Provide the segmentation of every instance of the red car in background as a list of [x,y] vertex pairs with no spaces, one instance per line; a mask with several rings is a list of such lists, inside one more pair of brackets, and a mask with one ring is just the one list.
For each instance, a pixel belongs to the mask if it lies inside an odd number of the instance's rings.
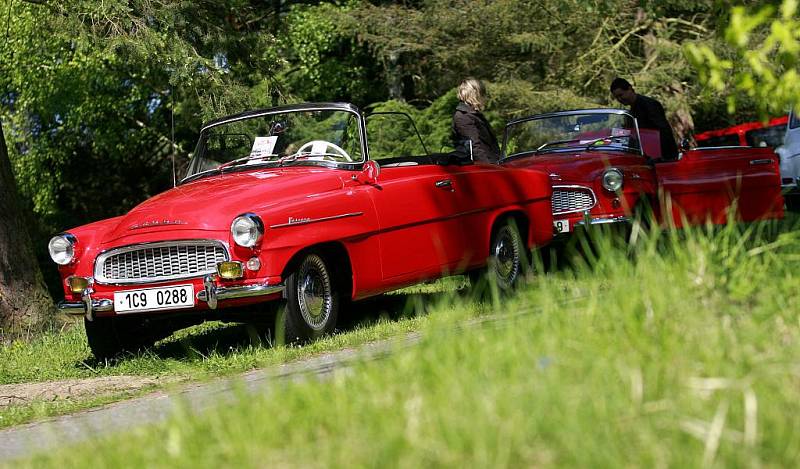
[[782,145],[788,122],[788,116],[782,116],[770,120],[765,124],[759,121],[740,124],[722,129],[707,131],[694,135],[698,147],[726,147],[730,146],[763,147],[777,148]]
[[181,327],[209,319],[274,324],[272,305],[286,305],[282,319],[287,339],[307,339],[333,331],[346,303],[427,280],[487,267],[488,258],[500,288],[510,286],[519,276],[525,249],[548,243],[552,239],[551,186],[546,173],[464,161],[447,154],[385,157],[379,166],[369,154],[383,143],[369,134],[365,116],[351,104],[300,104],[247,112],[212,121],[203,127],[186,176],[176,187],[149,199],[122,216],[71,229],[49,241],[50,256],[59,267],[65,298],[58,307],[68,314],[83,316],[89,345],[96,357],[104,358],[144,345]]
[[558,112],[521,118],[510,122],[505,129],[502,165],[506,167],[538,169],[547,172],[553,185],[553,205],[554,231],[562,235],[582,225],[628,223],[639,209],[651,208],[661,223],[680,227],[686,223],[725,223],[730,209],[735,206],[737,218],[745,221],[782,217],[783,213],[778,159],[771,148],[701,148],[684,151],[676,161],[661,161],[658,130],[638,129],[636,121],[627,111],[615,109],[587,109]]

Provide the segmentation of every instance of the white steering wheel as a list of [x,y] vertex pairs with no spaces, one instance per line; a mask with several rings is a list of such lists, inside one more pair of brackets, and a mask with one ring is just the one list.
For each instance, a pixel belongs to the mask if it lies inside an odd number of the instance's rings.
[[[333,143],[322,140],[313,140],[304,144],[297,150],[296,154],[299,156],[306,156],[302,153],[308,153],[309,156],[314,156],[331,157],[340,156],[349,162],[353,161],[349,154],[344,149]],[[310,151],[313,147],[321,144],[325,144],[325,154],[315,154]],[[332,149],[336,152],[328,153],[328,148]]]

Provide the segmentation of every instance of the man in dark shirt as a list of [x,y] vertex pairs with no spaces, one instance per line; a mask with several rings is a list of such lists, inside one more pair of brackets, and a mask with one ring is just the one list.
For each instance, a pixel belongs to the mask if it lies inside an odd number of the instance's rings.
[[662,160],[672,160],[677,159],[678,151],[671,126],[667,120],[663,106],[656,100],[647,96],[637,94],[630,83],[622,78],[617,78],[611,82],[610,90],[613,95],[621,104],[630,106],[631,113],[637,120],[640,129],[655,129],[659,131]]

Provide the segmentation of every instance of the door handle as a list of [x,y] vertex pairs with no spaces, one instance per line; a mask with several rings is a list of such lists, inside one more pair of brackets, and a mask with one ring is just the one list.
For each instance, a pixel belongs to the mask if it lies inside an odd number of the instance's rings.
[[768,158],[766,159],[760,159],[750,160],[750,165],[758,165],[771,164],[773,161],[773,159]]
[[444,179],[435,182],[435,186],[439,188],[444,188],[449,189],[452,191],[454,190],[453,187],[452,181],[449,179]]

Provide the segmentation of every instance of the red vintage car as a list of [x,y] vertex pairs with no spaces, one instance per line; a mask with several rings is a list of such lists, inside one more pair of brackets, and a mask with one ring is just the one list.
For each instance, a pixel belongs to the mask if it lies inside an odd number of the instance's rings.
[[506,167],[539,169],[547,172],[553,184],[553,202],[554,231],[560,234],[569,233],[580,225],[627,223],[636,212],[646,208],[651,209],[662,224],[679,227],[687,223],[726,223],[731,208],[735,208],[735,216],[742,221],[783,217],[783,210],[778,159],[771,148],[701,148],[683,151],[677,160],[666,161],[661,158],[658,130],[638,129],[637,121],[623,109],[588,109],[558,112],[517,119],[507,125],[504,138],[504,158],[500,163]]
[[275,305],[285,305],[285,314],[280,315],[287,339],[307,339],[333,331],[342,308],[348,303],[430,279],[487,267],[488,258],[501,287],[510,286],[519,276],[524,249],[545,244],[552,238],[551,185],[546,173],[473,163],[451,154],[382,155],[380,166],[370,155],[370,148],[382,146],[377,137],[369,146],[367,120],[355,106],[335,103],[298,105],[246,112],[216,120],[203,127],[185,178],[176,187],[147,200],[124,215],[72,229],[53,238],[49,245],[51,257],[59,266],[66,299],[58,305],[66,313],[84,316],[88,341],[95,357],[109,357],[145,344],[180,327],[207,319],[269,321]]
[[711,130],[694,135],[698,147],[720,147],[733,146],[766,147],[777,148],[782,145],[789,120],[789,115],[784,115],[770,120],[765,124],[759,121],[749,122],[721,129]]

